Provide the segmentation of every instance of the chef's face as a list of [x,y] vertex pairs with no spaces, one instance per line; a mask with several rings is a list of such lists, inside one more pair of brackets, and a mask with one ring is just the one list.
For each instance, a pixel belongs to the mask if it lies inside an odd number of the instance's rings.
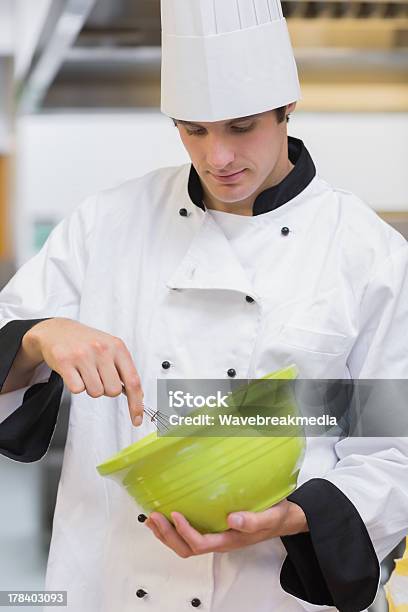
[[[199,122],[177,121],[177,126],[183,143],[202,182],[206,198],[227,204],[241,203],[255,197],[268,187],[280,182],[288,172],[287,135],[287,121],[279,122],[276,111],[269,111],[256,115],[227,121],[209,122]],[[294,110],[295,104],[287,105],[287,115]]]

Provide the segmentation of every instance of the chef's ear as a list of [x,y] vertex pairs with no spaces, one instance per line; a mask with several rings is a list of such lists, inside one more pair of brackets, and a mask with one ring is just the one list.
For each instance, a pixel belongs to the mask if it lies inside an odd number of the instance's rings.
[[290,116],[290,114],[294,112],[296,108],[297,102],[294,102],[286,106],[286,121],[289,122]]

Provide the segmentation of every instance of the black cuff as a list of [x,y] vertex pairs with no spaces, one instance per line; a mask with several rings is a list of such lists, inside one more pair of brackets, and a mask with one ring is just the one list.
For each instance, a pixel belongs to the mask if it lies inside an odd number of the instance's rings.
[[[47,451],[55,428],[63,389],[63,382],[61,378],[56,372],[52,372],[48,382],[33,385],[25,392],[22,404],[0,424],[0,453],[14,460],[22,462],[31,462],[39,460]],[[20,347],[23,336],[28,330],[43,319],[33,320],[12,321],[0,330],[0,391],[5,381]]]
[[280,578],[281,586],[286,592],[312,604],[333,606],[342,612],[359,612],[367,608],[374,600],[377,592],[380,574],[379,563],[372,543],[366,528],[356,508],[343,492],[328,480],[317,478],[307,481],[287,498],[301,507],[305,513],[310,532],[281,538],[288,554],[282,566]]
[[17,320],[11,321],[4,326],[0,331],[0,392],[20,348],[23,337],[33,326],[45,319],[37,319],[35,320]]
[[14,460],[27,463],[39,460],[48,450],[56,424],[63,388],[63,382],[60,376],[53,371],[48,382],[34,385],[27,390],[24,396],[22,405],[0,424],[0,453]]

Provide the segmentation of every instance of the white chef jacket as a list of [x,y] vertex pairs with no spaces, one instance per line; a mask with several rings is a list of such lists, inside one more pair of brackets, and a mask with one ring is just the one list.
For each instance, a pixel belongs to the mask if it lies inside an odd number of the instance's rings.
[[[189,190],[190,165],[160,170],[91,197],[55,228],[41,252],[23,266],[0,294],[0,320],[5,332],[10,321],[65,316],[124,339],[142,379],[146,405],[155,406],[157,378],[224,378],[232,367],[241,378],[256,378],[295,362],[303,378],[407,378],[408,252],[407,242],[353,194],[332,187],[317,175],[300,192],[280,206],[250,219],[251,233],[258,244],[255,274],[249,274],[215,217],[192,200]],[[355,439],[309,438],[295,499],[305,510],[313,534],[276,538],[240,550],[181,559],[159,542],[137,517],[142,511],[116,483],[98,476],[95,465],[154,430],[147,419],[139,429],[131,425],[125,397],[92,399],[84,393],[73,397],[61,479],[59,486],[47,575],[47,588],[68,590],[68,612],[133,612],[143,608],[152,612],[179,612],[192,609],[192,600],[199,601],[201,610],[216,612],[268,612],[364,608],[372,602],[378,583],[378,562],[394,548],[408,530],[408,440],[403,438]],[[358,546],[370,577],[370,586],[363,597],[365,582],[353,586],[349,601],[340,605],[338,592],[353,582],[353,572],[348,572]],[[12,419],[26,389],[0,396],[0,413]],[[342,555],[336,555],[336,523],[320,538],[319,525],[340,508]],[[316,574],[323,570],[325,596],[300,583],[314,563]],[[47,379],[50,370],[41,366],[30,384]],[[312,560],[297,575],[303,553]],[[135,595],[141,588],[148,594],[141,599]],[[172,366],[166,371],[161,365],[167,360]],[[326,570],[317,568],[323,557]],[[47,397],[47,384],[39,391]]]

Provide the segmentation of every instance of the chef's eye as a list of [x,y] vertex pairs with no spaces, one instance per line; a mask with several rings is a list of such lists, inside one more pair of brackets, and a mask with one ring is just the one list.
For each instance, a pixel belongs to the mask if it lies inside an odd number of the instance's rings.
[[[250,132],[255,126],[255,122],[247,124],[233,125],[230,126],[231,131],[236,134]],[[203,136],[207,134],[206,128],[201,128],[185,127],[186,131],[189,136]]]
[[207,130],[198,128],[196,129],[186,128],[186,131],[188,135],[193,136],[193,135],[200,136],[205,134]]
[[255,124],[253,123],[246,125],[241,125],[231,126],[232,131],[236,133],[242,133],[251,131],[254,127]]

